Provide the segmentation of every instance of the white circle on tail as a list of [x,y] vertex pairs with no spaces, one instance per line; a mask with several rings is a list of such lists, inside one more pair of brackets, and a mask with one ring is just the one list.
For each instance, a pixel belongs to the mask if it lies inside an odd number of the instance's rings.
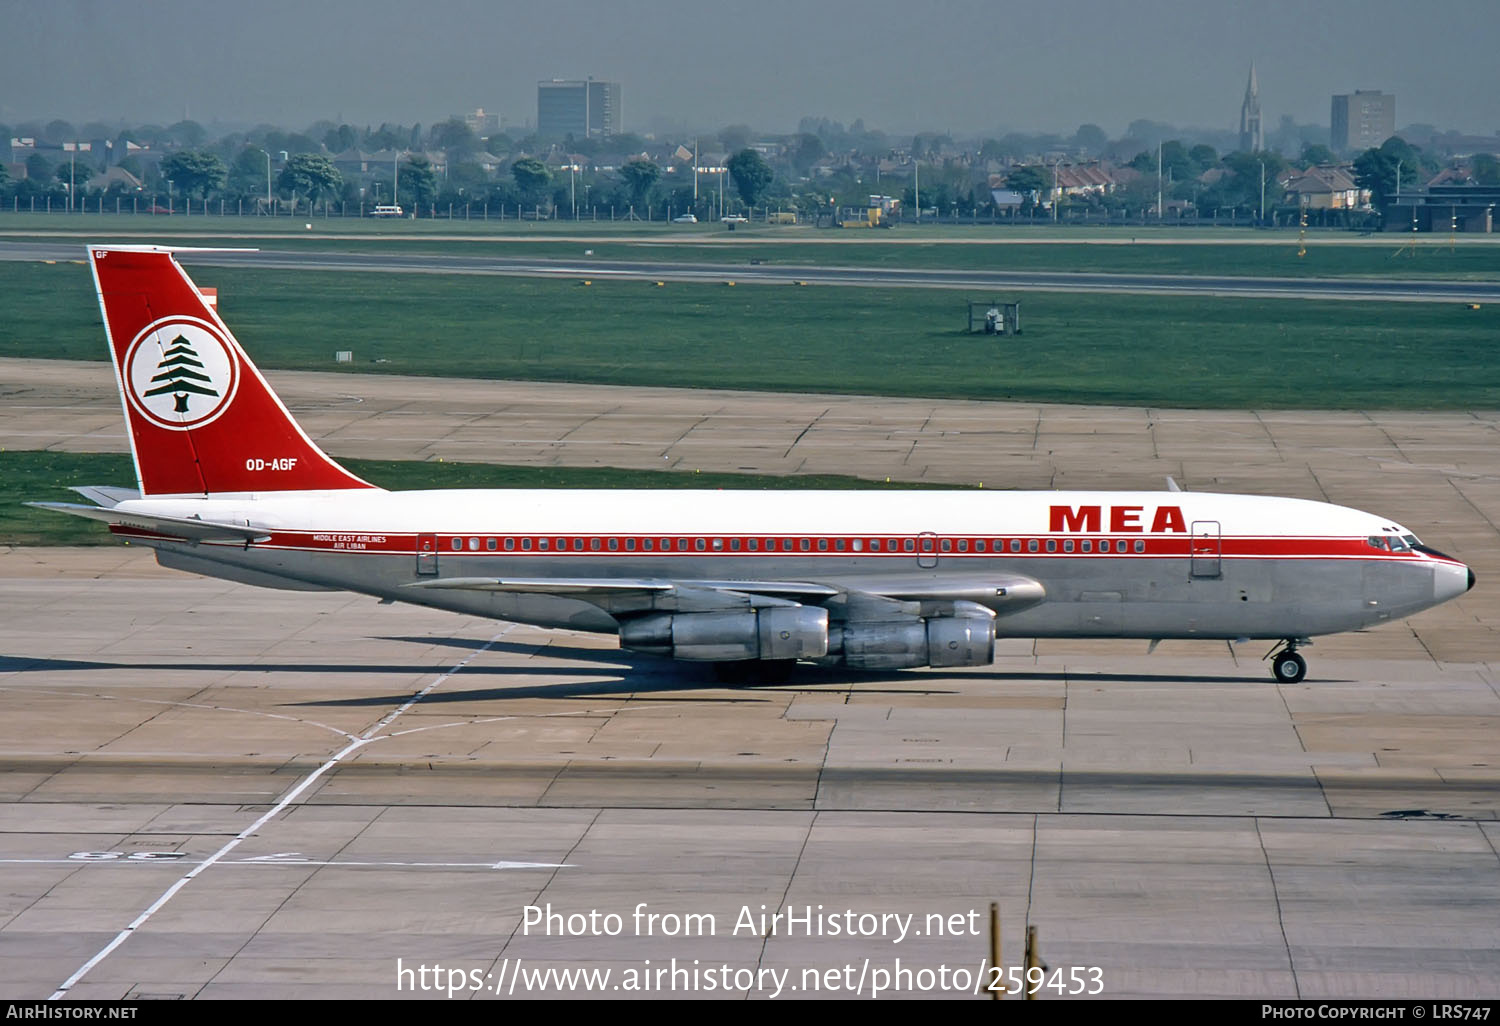
[[216,327],[200,319],[179,315],[157,320],[137,335],[126,352],[123,372],[126,392],[132,406],[154,425],[171,430],[188,430],[211,422],[229,407],[239,384],[240,368],[233,348]]

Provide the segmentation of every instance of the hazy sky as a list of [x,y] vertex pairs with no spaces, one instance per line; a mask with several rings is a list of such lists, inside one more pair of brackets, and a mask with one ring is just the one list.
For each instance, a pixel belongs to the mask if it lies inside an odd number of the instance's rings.
[[187,113],[199,122],[270,122],[299,129],[318,119],[428,124],[482,106],[515,127],[534,122],[538,79],[593,77],[622,82],[625,128],[645,131],[658,119],[704,129],[742,121],[763,132],[789,131],[809,113],[903,133],[917,128],[988,134],[1000,129],[1070,131],[1090,121],[1117,137],[1137,117],[1196,127],[1235,129],[1249,65],[1256,63],[1265,125],[1289,114],[1299,122],[1328,123],[1331,94],[1367,87],[1397,94],[1397,126],[1415,122],[1488,134],[1500,129],[1500,0],[988,0],[757,0],[735,3],[683,0],[0,0],[0,122],[53,119],[171,123]]

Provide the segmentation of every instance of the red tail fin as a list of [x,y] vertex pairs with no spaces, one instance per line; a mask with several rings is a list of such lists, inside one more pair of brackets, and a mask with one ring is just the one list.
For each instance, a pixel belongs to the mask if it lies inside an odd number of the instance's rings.
[[89,251],[143,495],[183,495],[372,488],[330,459],[303,432],[167,248],[101,246]]

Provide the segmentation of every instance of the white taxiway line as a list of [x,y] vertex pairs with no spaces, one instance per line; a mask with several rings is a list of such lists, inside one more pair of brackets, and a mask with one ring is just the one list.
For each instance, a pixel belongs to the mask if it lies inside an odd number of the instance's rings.
[[194,878],[223,859],[244,841],[295,801],[314,783],[348,756],[376,739],[376,733],[424,698],[445,681],[461,670],[472,660],[489,649],[515,626],[509,625],[482,646],[471,653],[395,710],[383,718],[302,780],[272,808],[222,847],[177,880],[143,912],[73,974],[50,996],[50,1000],[60,1000],[91,970],[119,947]]

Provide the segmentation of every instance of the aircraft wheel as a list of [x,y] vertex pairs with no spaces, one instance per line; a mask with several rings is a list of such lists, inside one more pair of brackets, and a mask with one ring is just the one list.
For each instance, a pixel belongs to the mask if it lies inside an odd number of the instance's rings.
[[1272,663],[1272,674],[1279,683],[1296,683],[1302,681],[1306,674],[1307,667],[1306,662],[1300,655],[1293,651],[1283,651],[1274,657]]

